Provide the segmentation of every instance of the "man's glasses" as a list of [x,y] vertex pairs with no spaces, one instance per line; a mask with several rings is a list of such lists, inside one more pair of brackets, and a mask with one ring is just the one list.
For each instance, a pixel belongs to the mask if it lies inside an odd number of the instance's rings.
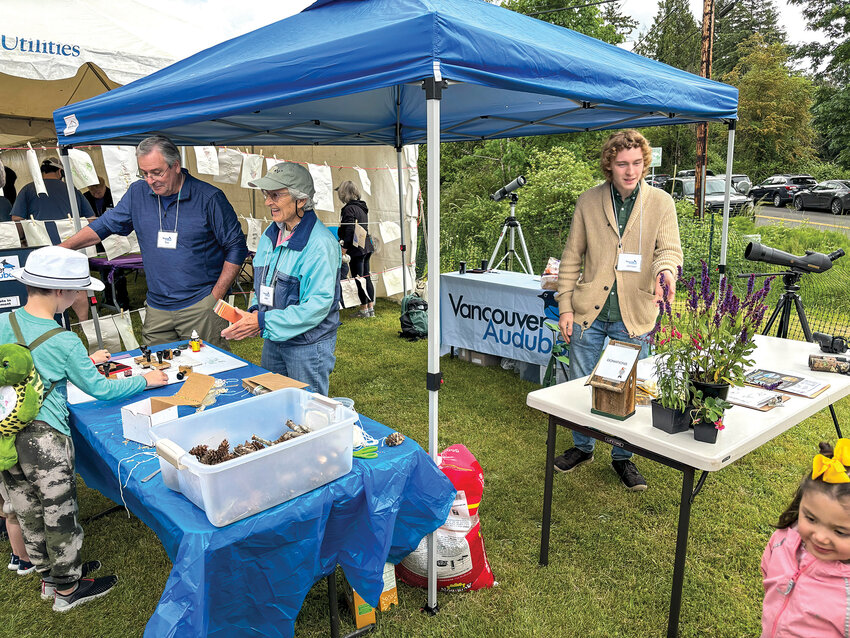
[[157,169],[147,172],[140,170],[137,172],[138,177],[144,180],[153,179],[159,179],[169,171],[171,167],[170,166],[163,169]]
[[283,189],[281,190],[272,191],[262,190],[262,193],[266,199],[270,200],[275,203],[281,198],[289,194],[288,189]]

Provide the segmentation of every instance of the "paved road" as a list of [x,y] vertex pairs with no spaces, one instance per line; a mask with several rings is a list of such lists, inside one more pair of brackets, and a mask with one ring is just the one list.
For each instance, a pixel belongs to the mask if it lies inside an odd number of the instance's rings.
[[798,212],[791,206],[784,208],[778,208],[768,205],[760,205],[756,211],[756,226],[783,223],[788,226],[796,226],[805,220],[810,226],[820,229],[841,232],[850,238],[850,215],[847,214],[836,216],[826,211],[806,211]]

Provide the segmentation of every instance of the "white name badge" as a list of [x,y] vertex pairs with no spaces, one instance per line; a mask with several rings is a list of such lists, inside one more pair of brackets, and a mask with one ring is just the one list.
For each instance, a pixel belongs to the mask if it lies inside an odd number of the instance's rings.
[[634,272],[641,272],[641,263],[642,255],[638,254],[624,253],[619,253],[618,258],[617,271]]
[[260,291],[259,300],[261,304],[268,306],[274,306],[274,290],[272,286],[260,285]]
[[173,232],[159,231],[157,239],[157,248],[176,249],[177,245],[178,232]]

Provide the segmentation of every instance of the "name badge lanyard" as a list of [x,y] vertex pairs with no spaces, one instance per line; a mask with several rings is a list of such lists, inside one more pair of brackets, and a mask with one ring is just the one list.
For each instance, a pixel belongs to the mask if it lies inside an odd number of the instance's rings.
[[260,296],[260,303],[273,307],[274,305],[274,290],[276,286],[276,283],[279,278],[278,273],[278,265],[284,251],[285,247],[281,244],[277,257],[273,270],[272,277],[270,284],[268,282],[268,271],[264,280],[268,283],[261,285]]
[[[638,198],[640,202],[639,219],[639,251],[636,256],[638,265],[638,271],[640,268],[640,257],[642,249],[642,231],[643,209],[643,194],[640,190],[638,193]],[[622,237],[619,230],[619,218],[617,214],[617,206],[614,195],[614,187],[612,182],[611,187],[611,198],[613,210],[617,219],[616,229],[619,239],[618,255],[624,255]]]
[[178,229],[180,195],[182,191],[182,183],[177,195],[177,203],[175,217],[174,231],[163,231],[163,212],[161,206],[161,199],[159,195],[157,195],[158,202],[159,222],[160,227],[159,238],[159,243],[161,244],[167,241],[172,246],[157,246],[162,247],[176,248],[177,233]]

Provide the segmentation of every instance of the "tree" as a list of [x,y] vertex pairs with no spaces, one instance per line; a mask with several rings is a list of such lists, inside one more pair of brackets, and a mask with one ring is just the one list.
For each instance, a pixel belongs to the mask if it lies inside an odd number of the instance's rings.
[[639,54],[692,73],[698,73],[700,66],[700,29],[690,10],[688,0],[660,0],[655,18],[649,29],[639,40],[634,49]]
[[768,44],[762,35],[756,34],[739,45],[739,64],[721,79],[739,88],[739,119],[737,127],[736,152],[739,169],[743,168],[756,180],[776,172],[785,172],[813,157],[811,113],[813,87],[810,80],[792,72],[788,65],[790,49],[778,43]]
[[[786,32],[779,26],[779,16],[774,0],[725,0],[716,4],[716,12],[714,45],[713,76],[720,77],[732,70],[740,60],[739,45],[754,34],[760,34],[767,44],[787,44]],[[723,15],[726,10],[730,11]]]
[[511,10],[570,29],[612,44],[618,44],[625,41],[626,36],[637,26],[637,22],[621,13],[617,5],[612,3],[605,5],[591,5],[587,3],[579,3],[574,0],[507,0],[501,5]]

